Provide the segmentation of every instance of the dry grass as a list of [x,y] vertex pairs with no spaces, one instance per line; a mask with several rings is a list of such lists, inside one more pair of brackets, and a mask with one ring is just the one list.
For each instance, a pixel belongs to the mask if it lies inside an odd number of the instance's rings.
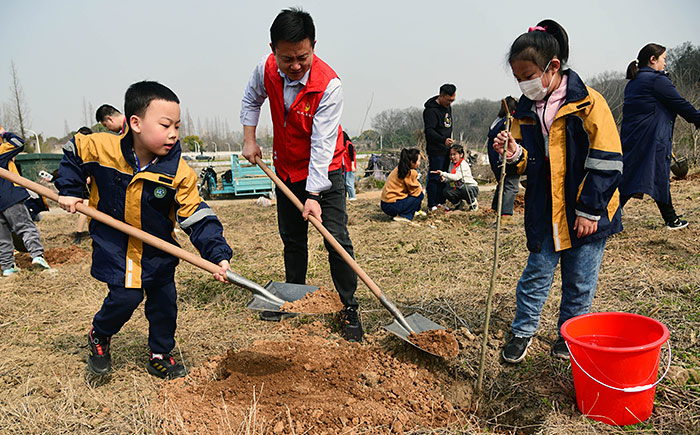
[[[682,385],[665,381],[658,387],[654,413],[647,422],[621,430],[588,420],[576,410],[570,365],[549,358],[549,347],[554,339],[560,291],[558,276],[544,310],[540,329],[528,358],[518,366],[503,365],[498,354],[506,339],[515,308],[514,288],[527,258],[521,215],[502,234],[501,271],[494,297],[483,396],[473,397],[469,386],[475,382],[485,302],[490,277],[494,215],[483,208],[475,214],[432,215],[415,226],[392,222],[380,212],[376,195],[365,195],[349,206],[350,230],[358,262],[405,314],[416,311],[437,322],[456,329],[463,347],[458,359],[445,363],[426,358],[382,329],[391,317],[362,284],[358,291],[368,342],[379,344],[396,356],[450,376],[462,390],[455,400],[463,400],[465,418],[451,428],[428,428],[410,433],[474,433],[483,432],[524,433],[692,433],[700,424],[700,388],[697,377]],[[147,323],[140,309],[113,340],[114,374],[107,380],[96,380],[85,374],[86,335],[91,319],[106,294],[106,286],[89,277],[89,261],[59,265],[53,273],[24,271],[16,277],[0,280],[0,432],[9,434],[70,433],[188,433],[180,420],[162,418],[169,403],[158,400],[159,381],[145,372]],[[625,232],[608,240],[593,311],[630,311],[654,317],[669,326],[674,353],[673,366],[697,371],[700,367],[700,176],[693,179],[672,183],[675,206],[692,222],[688,229],[673,232],[664,229],[652,200],[630,202],[624,220]],[[278,324],[262,323],[243,307],[250,296],[244,290],[219,284],[188,263],[178,267],[179,315],[176,355],[192,368],[231,348],[242,349],[255,340],[279,337],[304,318]],[[226,235],[234,251],[233,266],[237,272],[264,285],[269,280],[283,280],[284,270],[274,208],[257,207],[252,200],[210,202],[224,224]],[[39,225],[46,248],[69,245],[75,217],[51,212]],[[309,234],[309,283],[332,288],[322,238],[311,228]],[[252,391],[250,413],[239,427],[221,402],[221,433],[259,434],[272,431],[255,417],[255,399]],[[480,204],[489,204],[491,193],[481,193]]]

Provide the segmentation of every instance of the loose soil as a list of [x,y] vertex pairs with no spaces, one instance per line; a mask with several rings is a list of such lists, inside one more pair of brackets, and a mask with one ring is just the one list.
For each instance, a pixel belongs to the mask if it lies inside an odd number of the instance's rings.
[[[501,233],[499,274],[492,298],[492,311],[488,337],[482,335],[492,264],[495,214],[488,207],[494,191],[482,190],[479,211],[467,213],[428,213],[416,226],[396,225],[379,209],[379,190],[358,193],[358,201],[348,202],[348,228],[359,264],[401,311],[419,313],[453,331],[460,352],[454,359],[440,358],[416,348],[383,328],[394,319],[362,283],[356,294],[366,337],[360,345],[342,341],[338,319],[334,315],[299,316],[278,322],[263,322],[245,307],[251,293],[213,280],[210,274],[184,262],[177,267],[178,319],[174,356],[193,373],[182,380],[164,381],[150,376],[144,368],[148,359],[148,323],[141,305],[112,341],[113,375],[101,380],[86,376],[86,334],[107,293],[106,285],[90,277],[90,240],[72,245],[75,216],[53,209],[38,224],[48,260],[56,273],[50,274],[27,267],[28,255],[17,255],[22,271],[0,282],[0,434],[109,434],[231,433],[251,435],[282,433],[383,433],[437,434],[490,433],[517,434],[623,434],[630,433],[697,434],[700,414],[700,175],[696,168],[686,179],[670,181],[675,208],[691,222],[687,229],[667,231],[652,199],[628,202],[623,220],[624,231],[608,239],[591,311],[625,311],[656,318],[670,328],[673,350],[672,371],[657,387],[654,411],[646,422],[622,429],[590,421],[577,410],[570,363],[550,358],[549,351],[556,338],[561,287],[560,273],[556,273],[527,357],[518,365],[505,364],[500,358],[516,309],[515,288],[528,256],[520,205]],[[274,207],[257,207],[254,200],[209,201],[220,220],[233,251],[232,268],[257,282],[284,281],[284,263]],[[334,290],[322,236],[309,230],[308,283]],[[482,346],[486,349],[482,391],[475,391]],[[197,252],[181,232],[177,236],[184,249]],[[256,231],[242,233],[255,221]]]
[[443,426],[456,420],[457,415],[453,406],[442,394],[443,381],[429,370],[391,356],[374,346],[365,346],[327,337],[329,332],[319,322],[293,331],[285,341],[257,341],[245,349],[228,351],[226,355],[194,370],[188,378],[165,383],[160,393],[161,400],[168,404],[169,420],[182,422],[185,430],[202,434],[219,434],[223,424],[235,430],[249,424],[251,406],[255,409],[255,424],[260,433],[303,433],[326,434],[371,432],[379,434],[398,433],[419,426]]
[[321,314],[328,313],[334,313],[339,311],[344,307],[336,291],[331,291],[321,286],[319,289],[313,292],[305,294],[302,299],[292,302],[287,302],[279,309],[282,311],[296,313]]
[[434,330],[423,331],[417,334],[412,332],[407,339],[418,347],[438,356],[446,358],[456,358],[459,352],[459,345],[451,330],[437,329],[432,329]]
[[[90,257],[91,253],[90,252],[73,245],[66,247],[46,248],[43,255],[48,264],[53,267],[54,266],[62,264],[80,262]],[[28,268],[32,267],[32,259],[29,253],[20,252],[15,255],[16,264],[21,268]]]

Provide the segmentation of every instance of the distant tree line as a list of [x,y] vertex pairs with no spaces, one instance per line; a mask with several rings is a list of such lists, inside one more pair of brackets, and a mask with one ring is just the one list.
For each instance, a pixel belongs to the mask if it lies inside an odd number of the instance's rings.
[[[353,140],[358,150],[396,150],[406,147],[424,147],[425,140],[423,132],[422,108],[411,107],[406,109],[390,109],[380,112],[372,118],[372,129],[363,132]],[[485,151],[486,135],[500,108],[500,101],[479,99],[471,101],[452,103],[454,138],[471,150]],[[700,47],[687,42],[667,51],[666,70],[681,95],[697,108],[700,108]],[[627,83],[624,72],[608,71],[587,79],[586,83],[604,96],[619,128],[621,124],[624,98],[624,89]],[[700,157],[698,146],[700,132],[691,124],[679,117],[676,122],[674,137],[674,151],[677,156],[688,156],[696,165]]]
[[[412,107],[403,109],[394,108],[382,111],[372,118],[372,129],[364,131],[353,140],[358,150],[396,150],[406,147],[424,147],[425,140],[423,132],[422,108]],[[219,117],[192,120],[189,110],[184,109],[181,122],[181,136],[183,140],[183,150],[190,151],[197,149],[203,152],[220,151],[237,151],[241,149],[242,133],[231,129],[227,120]],[[499,112],[500,101],[478,99],[471,101],[462,101],[452,105],[454,138],[471,150],[485,151],[486,133]],[[680,94],[696,107],[700,107],[700,47],[687,42],[668,50],[666,69]],[[35,148],[35,136],[29,132],[32,128],[29,107],[21,85],[18,69],[12,60],[11,67],[10,99],[0,104],[0,124],[9,130],[18,132],[27,140],[26,151],[33,152]],[[586,80],[587,84],[601,93],[607,101],[618,127],[622,120],[625,80],[623,71],[606,71]],[[674,138],[674,149],[677,156],[688,156],[696,165],[700,157],[699,143],[700,132],[692,125],[679,118],[676,123]],[[37,133],[43,152],[60,152],[60,148],[75,132],[80,126],[70,126],[64,121],[65,136],[44,138],[41,132]],[[96,132],[107,131],[99,124],[93,124],[93,105],[83,97],[83,122]],[[264,150],[272,150],[272,131],[262,125],[258,130],[258,142]]]

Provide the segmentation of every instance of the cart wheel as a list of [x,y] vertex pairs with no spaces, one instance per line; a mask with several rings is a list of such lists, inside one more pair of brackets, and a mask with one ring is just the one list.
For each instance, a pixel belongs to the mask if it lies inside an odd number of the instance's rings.
[[210,200],[211,198],[210,192],[209,191],[206,186],[201,186],[199,190],[200,197],[205,200]]

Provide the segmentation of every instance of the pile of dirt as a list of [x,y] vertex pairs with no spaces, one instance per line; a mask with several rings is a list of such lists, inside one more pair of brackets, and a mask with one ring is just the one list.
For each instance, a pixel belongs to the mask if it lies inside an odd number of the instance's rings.
[[457,412],[442,393],[442,381],[428,370],[398,359],[375,347],[326,338],[315,334],[321,332],[328,334],[327,329],[315,322],[293,331],[287,341],[257,341],[244,350],[229,350],[226,355],[192,371],[189,377],[165,383],[160,393],[168,422],[181,422],[181,427],[172,429],[203,434],[220,432],[222,427],[228,427],[234,432],[239,428],[254,427],[257,433],[305,433],[326,434],[367,432],[376,433],[398,433],[417,427],[443,427],[457,419]]
[[[54,266],[66,263],[72,263],[79,262],[90,256],[90,251],[85,250],[73,245],[72,246],[51,248],[45,249],[44,253],[44,257],[50,266]],[[16,255],[16,264],[21,268],[31,268],[31,263],[32,259],[29,253],[25,253],[21,252]]]
[[456,358],[459,352],[459,346],[457,340],[451,330],[439,329],[430,330],[421,332],[419,334],[411,333],[408,338],[410,342],[416,345],[416,346],[433,354],[445,358]]
[[292,302],[287,302],[279,309],[282,311],[296,313],[306,313],[313,314],[334,313],[340,311],[344,306],[339,297],[338,293],[334,291],[330,291],[324,287],[320,287],[319,289],[313,292],[305,294],[302,299]]

